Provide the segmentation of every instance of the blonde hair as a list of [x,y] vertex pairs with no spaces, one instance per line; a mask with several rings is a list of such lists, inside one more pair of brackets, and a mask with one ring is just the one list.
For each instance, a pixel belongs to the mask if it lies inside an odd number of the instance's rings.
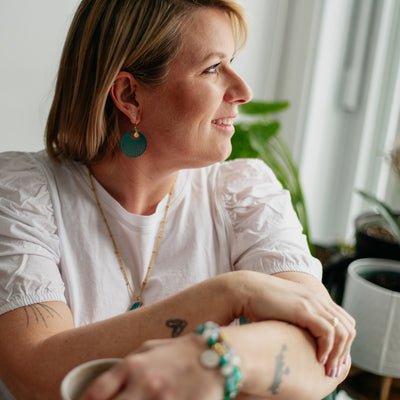
[[128,71],[145,85],[159,85],[167,79],[169,65],[178,53],[181,43],[181,34],[183,26],[194,9],[201,7],[213,7],[221,9],[229,15],[231,21],[237,49],[246,41],[247,30],[243,9],[233,0],[83,0],[77,9],[63,49],[54,96],[46,127],[46,140],[48,156],[54,161],[65,158],[87,163],[98,161],[107,155],[114,155],[118,148],[120,138],[116,108],[108,92],[119,71]]

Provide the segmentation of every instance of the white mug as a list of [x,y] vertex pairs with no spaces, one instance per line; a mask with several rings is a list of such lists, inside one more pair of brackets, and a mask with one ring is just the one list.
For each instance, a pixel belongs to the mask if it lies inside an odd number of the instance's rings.
[[77,400],[86,388],[100,375],[118,363],[122,361],[122,359],[116,358],[109,358],[105,359],[99,359],[87,362],[76,367],[69,372],[64,378],[61,384],[61,396],[62,400]]

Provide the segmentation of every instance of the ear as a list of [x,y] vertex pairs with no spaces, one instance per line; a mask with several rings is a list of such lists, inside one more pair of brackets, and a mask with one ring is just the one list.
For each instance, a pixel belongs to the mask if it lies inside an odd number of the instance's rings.
[[139,114],[139,105],[136,99],[136,86],[137,81],[131,73],[124,71],[120,71],[117,75],[112,86],[110,90],[110,94],[113,101],[116,107],[129,119],[132,124],[138,124],[140,119]]

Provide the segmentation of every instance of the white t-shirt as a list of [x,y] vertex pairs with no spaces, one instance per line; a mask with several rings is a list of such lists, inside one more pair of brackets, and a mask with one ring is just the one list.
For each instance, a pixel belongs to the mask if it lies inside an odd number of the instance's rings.
[[[76,327],[117,315],[128,310],[133,300],[127,287],[110,237],[95,200],[86,166],[68,160],[57,166],[51,163],[44,152],[34,153],[9,153],[0,154],[0,314],[25,305],[48,301],[64,301],[70,306]],[[205,168],[180,171],[156,257],[142,299],[145,305],[164,298],[194,284],[219,274],[234,270],[247,269],[271,274],[283,271],[300,271],[309,273],[321,279],[321,263],[310,255],[302,229],[293,210],[288,192],[283,189],[271,171],[262,161],[242,159],[218,164]],[[164,214],[168,196],[161,201],[153,215],[145,216],[130,214],[95,181],[96,190],[121,254],[131,283],[138,295],[148,266]],[[5,387],[0,380],[0,393],[2,397],[12,399]]]
[[[109,234],[95,201],[86,166],[76,162],[66,161],[57,166],[50,162],[45,152],[33,153],[8,153],[0,154],[0,314],[22,306],[45,301],[64,301],[71,307],[76,327],[117,315],[128,310],[133,301],[125,281]],[[233,270],[246,269],[272,274],[283,271],[304,271],[321,279],[321,264],[309,254],[305,237],[291,205],[288,192],[283,190],[270,169],[262,161],[241,159],[222,163],[205,168],[180,170],[156,257],[142,299],[145,305],[167,297],[185,288],[219,274]],[[155,213],[149,216],[134,215],[128,212],[95,181],[96,190],[114,236],[135,293],[139,293],[152,253],[164,214],[168,196],[160,202]]]

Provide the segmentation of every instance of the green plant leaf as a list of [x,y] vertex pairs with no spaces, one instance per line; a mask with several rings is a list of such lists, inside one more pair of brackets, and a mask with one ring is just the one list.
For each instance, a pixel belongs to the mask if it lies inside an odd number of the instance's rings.
[[235,133],[231,140],[232,146],[232,151],[229,159],[242,158],[258,158],[258,152],[253,149],[250,144],[249,139],[249,132],[246,124],[240,123],[235,125]]
[[267,124],[259,123],[254,123],[249,126],[249,138],[251,147],[255,150],[261,153],[267,144],[268,141],[275,135],[276,135],[279,130],[280,126],[279,122],[275,121]]
[[364,198],[373,204],[378,207],[379,211],[384,218],[388,224],[393,234],[396,238],[400,245],[400,222],[396,214],[392,211],[388,205],[374,196],[366,192],[361,190],[356,191]]
[[241,105],[239,107],[240,112],[247,114],[261,114],[274,113],[285,110],[289,107],[289,102],[285,101],[279,102],[270,102],[272,103],[256,101],[252,101]]

